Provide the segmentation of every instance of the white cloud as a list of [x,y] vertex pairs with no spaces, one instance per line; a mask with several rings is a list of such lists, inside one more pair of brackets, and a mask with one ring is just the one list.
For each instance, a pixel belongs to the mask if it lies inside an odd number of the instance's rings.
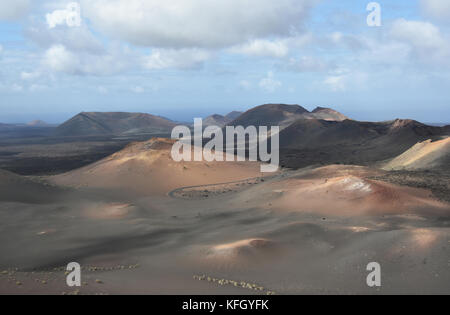
[[215,0],[182,0],[82,0],[83,16],[87,17],[96,27],[110,35],[138,45],[162,48],[221,48],[235,46],[251,40],[272,37],[286,37],[299,30],[310,8],[318,0]]
[[136,87],[132,87],[131,90],[133,92],[137,94],[140,94],[145,92],[145,89],[143,87],[139,86],[134,86]]
[[11,1],[5,0],[1,0],[0,3],[0,20],[14,20],[22,18],[28,11],[30,7],[30,1],[28,0],[15,0]]
[[382,67],[385,69],[395,69],[402,71],[419,70],[424,73],[431,70],[446,68],[450,67],[450,39],[449,34],[445,34],[435,25],[429,22],[400,19],[397,19],[384,27],[384,31],[380,33],[378,37],[371,37],[361,38],[364,48],[342,60],[345,62],[359,63],[359,68],[368,67]]
[[368,49],[358,56],[360,60],[365,63],[376,65],[387,66],[400,66],[404,65],[408,63],[412,48],[408,45],[404,43],[396,41],[391,41],[383,43],[376,41],[371,41]]
[[23,71],[21,74],[21,79],[26,81],[30,80],[34,80],[40,77],[41,75],[41,73],[37,72],[29,72]]
[[174,69],[192,69],[200,67],[204,62],[210,58],[210,53],[206,51],[197,49],[183,49],[179,50],[169,49],[155,49],[150,55],[143,58],[143,64],[145,68],[151,70]]
[[334,43],[336,43],[336,44],[341,42],[344,37],[343,33],[339,32],[334,32],[329,35],[329,39]]
[[282,82],[279,81],[274,78],[274,76],[273,72],[269,71],[266,78],[261,79],[259,85],[264,91],[269,92],[271,93],[276,91],[276,90],[282,86]]
[[50,69],[54,71],[67,73],[72,74],[76,74],[77,71],[79,71],[79,61],[78,57],[66,49],[66,47],[62,45],[55,45],[48,49],[45,54],[44,63],[51,68]]
[[333,32],[321,40],[325,46],[332,45],[336,47],[340,46],[349,49],[353,51],[359,50],[365,48],[366,44],[365,42],[365,38],[360,36],[350,34],[345,34],[341,32]]
[[344,75],[340,75],[338,76],[329,76],[324,80],[324,84],[328,86],[333,92],[344,91],[346,90],[346,78],[348,78]]
[[411,47],[411,54],[426,63],[432,63],[439,65],[448,64],[448,59],[450,56],[450,44],[449,39],[443,36],[438,27],[428,22],[416,21],[410,21],[403,19],[399,19],[394,22],[390,31],[390,37],[394,40],[407,44]]
[[39,84],[32,84],[29,89],[32,92],[38,92],[48,89],[48,86]]
[[348,88],[357,89],[366,88],[369,79],[368,74],[363,72],[359,71],[352,72],[351,70],[347,69],[338,69],[325,78],[323,84],[328,87],[331,91],[336,92],[345,92]]
[[275,57],[278,58],[284,57],[289,53],[289,49],[285,41],[279,40],[275,41],[263,40],[254,40],[242,45],[236,46],[230,49],[231,52],[241,54],[253,56]]
[[442,37],[439,28],[432,24],[428,22],[416,21],[410,21],[403,19],[397,19],[393,24],[391,30],[391,37],[398,40],[407,42],[418,48],[432,49],[439,48],[445,45],[446,41]]
[[241,80],[239,83],[239,87],[245,90],[249,90],[250,89],[252,85],[251,82],[250,82],[246,80]]
[[54,45],[62,45],[71,51],[86,52],[93,54],[101,54],[105,52],[105,48],[99,39],[96,38],[86,25],[82,25],[81,27],[67,28],[56,28],[50,29],[42,25],[44,24],[38,24],[28,28],[25,32],[26,36],[32,40],[38,45],[44,48],[48,48]]
[[23,90],[23,86],[17,84],[13,84],[11,87],[11,90],[14,92],[22,92]]
[[440,19],[449,19],[450,17],[450,1],[448,0],[421,0],[421,5],[425,12],[427,14],[433,17]]
[[105,95],[109,93],[107,92],[109,92],[107,88],[103,86],[99,86],[98,88],[97,86],[97,91],[101,94]]
[[321,72],[326,71],[331,69],[335,66],[327,62],[318,58],[310,56],[303,56],[299,58],[291,58],[287,66],[285,67],[287,70],[299,72]]
[[130,60],[134,60],[133,56],[128,56],[123,52],[116,49],[100,55],[80,52],[74,53],[68,49],[63,45],[54,45],[45,52],[43,60],[43,64],[53,71],[60,72],[72,75],[94,75],[101,76],[114,74],[122,71],[131,65]]
[[309,45],[310,45],[314,42],[315,38],[315,36],[310,32],[307,33],[290,37],[284,40],[288,47],[293,48],[302,49]]

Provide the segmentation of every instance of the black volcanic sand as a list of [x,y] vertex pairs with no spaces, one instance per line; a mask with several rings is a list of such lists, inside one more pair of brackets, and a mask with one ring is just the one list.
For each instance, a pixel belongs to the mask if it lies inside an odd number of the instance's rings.
[[430,170],[422,170],[410,171],[406,170],[390,171],[378,176],[374,176],[373,179],[380,180],[400,185],[421,188],[431,190],[434,196],[438,199],[446,202],[450,202],[450,169],[444,169]]
[[117,136],[111,135],[83,137],[57,137],[53,136],[54,128],[24,128],[0,133],[0,169],[7,170],[22,175],[40,175],[59,174],[88,165],[112,154],[122,149],[132,142],[139,141],[143,141],[155,137],[168,135],[148,134],[135,134],[128,136]]
[[[260,199],[259,193],[282,181],[304,176],[301,171],[288,171],[268,180],[241,186],[226,194],[213,194],[207,198],[178,198],[167,196],[150,196],[132,197],[123,192],[83,188],[78,190],[52,186],[40,180],[21,177],[2,171],[0,202],[0,294],[268,294],[354,294],[431,293],[450,294],[450,209],[440,215],[421,216],[414,214],[363,216],[326,216],[303,212],[278,211],[269,204],[256,208],[249,199]],[[73,260],[83,265],[81,289],[68,288],[65,283],[64,266]],[[366,284],[366,265],[371,262],[379,262],[382,267],[382,288],[370,289]],[[26,193],[22,201],[17,191]]]

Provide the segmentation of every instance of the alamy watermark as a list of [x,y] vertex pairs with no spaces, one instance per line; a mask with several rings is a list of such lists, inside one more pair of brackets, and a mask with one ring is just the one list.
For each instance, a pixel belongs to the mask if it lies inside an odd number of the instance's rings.
[[381,5],[377,2],[370,2],[367,6],[366,10],[371,12],[370,13],[367,17],[367,25],[370,27],[379,27],[382,25],[381,18],[382,20],[381,11]]
[[370,271],[366,279],[367,285],[372,288],[375,287],[381,287],[381,266],[379,263],[375,262],[370,262],[365,270]]
[[75,262],[72,262],[67,265],[66,269],[69,273],[66,278],[66,284],[70,287],[80,287],[81,285],[81,268],[80,264]]
[[81,26],[82,21],[81,14],[81,7],[79,3],[75,2],[72,2],[67,5],[65,9],[61,10],[56,10],[46,15],[46,20],[47,24],[50,29],[57,27],[59,25],[66,25],[69,27],[77,27]]
[[[217,126],[209,126],[203,129],[203,122],[201,118],[194,119],[194,135],[188,126],[178,126],[173,129],[171,137],[178,140],[173,146],[171,151],[172,159],[177,162],[186,161],[205,161],[209,162],[216,161],[221,162],[225,161],[229,162],[238,161],[258,161],[269,163],[261,165],[261,172],[267,173],[276,172],[279,168],[279,134],[280,130],[279,126],[272,126],[269,131],[267,126],[261,126],[258,128],[254,126],[249,126],[245,128],[242,126],[228,126],[223,129]],[[205,139],[208,143],[204,144]]]

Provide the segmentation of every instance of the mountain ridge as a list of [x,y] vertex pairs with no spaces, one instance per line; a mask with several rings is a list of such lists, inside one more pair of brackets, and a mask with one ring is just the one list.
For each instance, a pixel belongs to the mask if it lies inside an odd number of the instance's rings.
[[330,108],[317,107],[313,112],[308,111],[307,109],[299,105],[277,104],[265,104],[253,108],[244,113],[236,119],[232,121],[229,125],[236,126],[242,126],[247,127],[252,125],[256,126],[260,126],[264,125],[269,126],[280,126],[281,129],[285,129],[296,121],[302,119],[318,119],[318,118],[332,121],[336,120],[340,121],[348,119],[346,116]]
[[429,126],[416,121],[398,119],[387,122],[363,122],[351,120],[337,121],[330,121],[311,119],[309,120],[299,120],[280,132],[280,146],[283,163],[286,166],[296,168],[316,164],[329,164],[337,163],[365,165],[393,158],[403,153],[419,142],[430,140],[435,141],[449,135],[449,131],[442,127]]
[[214,114],[207,117],[203,120],[203,123],[204,127],[213,126],[223,127],[234,120],[235,119],[242,115],[242,112],[237,111],[233,111],[226,115]]
[[56,128],[55,134],[59,136],[85,136],[108,135],[122,135],[140,133],[165,133],[170,132],[176,123],[162,117],[149,114],[139,113],[113,112],[81,112]]

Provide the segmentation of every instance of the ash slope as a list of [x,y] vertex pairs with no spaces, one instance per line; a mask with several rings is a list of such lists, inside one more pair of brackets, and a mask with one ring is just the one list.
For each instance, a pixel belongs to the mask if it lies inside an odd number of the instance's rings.
[[[270,291],[279,294],[333,294],[450,293],[448,263],[449,251],[448,247],[450,210],[449,205],[435,200],[424,189],[410,189],[395,185],[387,185],[367,178],[384,172],[376,169],[351,166],[330,166],[323,168],[283,172],[256,185],[242,186],[230,194],[199,199],[177,199],[160,193],[158,188],[151,197],[145,194],[130,196],[104,183],[72,191],[72,196],[62,201],[51,201],[38,205],[21,202],[0,202],[0,217],[4,225],[0,232],[0,268],[9,272],[0,276],[0,293],[39,294],[60,294],[67,291],[63,266],[74,260],[84,265],[83,280],[86,284],[77,290],[81,294],[263,294]],[[377,292],[366,286],[366,265],[374,260],[383,267],[383,286]],[[119,158],[135,156],[145,160],[139,147],[134,147]],[[187,165],[192,171],[191,177],[201,177],[206,169]],[[114,178],[122,191],[132,188],[126,179]],[[89,181],[94,179],[86,169],[76,174]],[[126,166],[147,172],[146,163]],[[164,142],[152,143],[152,150],[164,150]],[[164,181],[150,172],[146,175],[160,183]],[[108,171],[121,173],[121,168],[117,167]]]
[[179,163],[172,160],[171,150],[175,140],[155,138],[148,141],[131,144],[126,148],[100,161],[83,168],[54,177],[53,181],[58,184],[82,187],[89,187],[125,189],[130,192],[149,195],[156,194],[163,195],[176,188],[186,186],[203,185],[242,180],[247,178],[260,177],[260,163],[254,162],[183,162]]
[[40,204],[62,199],[62,195],[64,194],[65,190],[51,185],[47,183],[37,180],[35,180],[12,173],[4,170],[0,170],[0,202],[23,202],[33,204]]
[[385,164],[383,168],[387,170],[427,170],[448,168],[450,164],[450,137],[440,140],[434,142],[430,140],[418,143],[404,153]]

